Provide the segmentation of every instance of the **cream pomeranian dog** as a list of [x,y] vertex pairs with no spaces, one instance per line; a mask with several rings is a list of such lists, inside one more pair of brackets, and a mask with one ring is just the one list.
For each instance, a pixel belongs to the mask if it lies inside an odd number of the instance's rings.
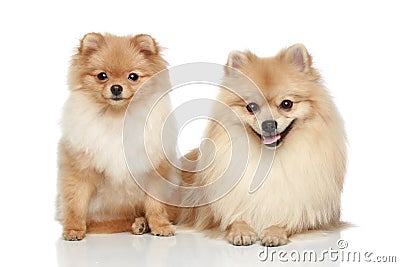
[[[201,171],[184,173],[184,182],[190,186],[203,186],[216,181],[227,170],[234,145],[243,146],[242,153],[248,153],[247,167],[238,183],[223,197],[200,207],[183,209],[178,220],[182,224],[190,224],[201,230],[214,229],[218,233],[223,233],[229,242],[235,245],[251,245],[259,239],[264,246],[280,246],[289,242],[289,237],[295,234],[315,229],[331,229],[340,225],[340,200],[346,166],[346,139],[342,120],[330,96],[324,86],[320,74],[312,65],[312,59],[304,46],[297,44],[281,51],[275,57],[261,58],[250,52],[231,52],[228,59],[224,81],[226,87],[240,87],[241,79],[232,73],[232,68],[238,70],[256,84],[260,93],[242,88],[239,95],[224,89],[217,99],[228,106],[241,119],[237,122],[243,125],[245,134],[240,137],[238,133],[229,136],[217,123],[210,122],[204,137],[214,142],[216,154],[198,150],[191,151],[186,158],[200,162],[213,162]],[[256,169],[263,164],[267,165],[269,172],[262,184],[253,192],[248,191]],[[274,151],[272,164],[264,152]],[[244,144],[248,144],[248,151],[244,148]],[[191,198],[195,199],[199,197],[192,194]],[[241,169],[235,172],[240,175]],[[212,199],[212,191],[208,199]]]
[[140,98],[129,107],[130,119],[142,119],[148,116],[146,127],[147,152],[140,146],[135,144],[135,135],[130,140],[130,153],[136,156],[136,174],[151,179],[153,168],[148,162],[142,160],[147,154],[156,170],[164,159],[160,139],[162,122],[171,110],[168,98],[164,99],[150,116],[143,111],[143,107],[152,104],[151,96],[156,92],[168,88],[169,82],[168,74],[161,82],[156,83],[142,92],[140,97],[135,96],[139,88],[153,75],[167,68],[167,62],[160,56],[160,47],[151,36],[143,34],[134,36],[120,37],[108,34],[88,33],[82,39],[77,53],[73,56],[69,74],[69,83],[70,95],[65,104],[62,120],[62,137],[59,144],[59,168],[57,217],[63,225],[63,237],[67,240],[82,240],[87,232],[104,233],[131,231],[135,234],[142,234],[149,229],[153,235],[169,236],[174,234],[174,229],[169,220],[165,206],[143,192],[132,178],[125,162],[123,144],[123,131],[125,114],[129,103],[133,97]]

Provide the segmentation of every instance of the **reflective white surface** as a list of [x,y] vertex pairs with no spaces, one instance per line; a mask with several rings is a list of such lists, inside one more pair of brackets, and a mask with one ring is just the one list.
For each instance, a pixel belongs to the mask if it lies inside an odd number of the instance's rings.
[[[277,266],[282,264],[300,266],[380,266],[384,263],[378,261],[386,260],[385,266],[397,266],[400,261],[400,255],[398,251],[398,246],[394,246],[388,239],[391,227],[384,228],[379,232],[372,233],[369,225],[348,228],[341,231],[329,232],[318,232],[294,237],[288,245],[274,248],[266,248],[257,243],[251,246],[243,247],[234,246],[223,240],[211,239],[200,233],[179,229],[174,237],[158,237],[148,234],[137,236],[127,233],[104,235],[88,235],[83,241],[77,242],[65,241],[61,239],[56,241],[57,264],[61,267],[78,266],[96,266],[100,267],[111,266],[149,266],[153,267],[164,266],[204,266],[208,267],[215,266]],[[397,232],[392,237],[398,236]]]
[[[239,247],[231,245],[223,240],[216,240],[210,239],[201,234],[185,231],[178,231],[175,237],[157,237],[147,234],[141,236],[137,236],[127,233],[108,235],[89,235],[85,240],[78,242],[70,242],[62,240],[58,240],[57,245],[57,260],[60,267],[74,266],[153,266],[237,266],[273,266],[280,263],[276,254],[276,261],[271,262],[271,258],[261,261],[265,258],[264,249],[259,243],[246,247]],[[287,251],[296,250],[314,250],[319,254],[323,249],[331,247],[337,249],[337,242],[340,238],[340,232],[335,232],[312,240],[302,241],[295,241],[283,247],[275,248],[269,248],[270,252],[273,250],[283,250]],[[327,266],[339,266],[339,262],[332,262],[328,259],[323,262]],[[300,264],[305,266],[310,263],[306,263]]]

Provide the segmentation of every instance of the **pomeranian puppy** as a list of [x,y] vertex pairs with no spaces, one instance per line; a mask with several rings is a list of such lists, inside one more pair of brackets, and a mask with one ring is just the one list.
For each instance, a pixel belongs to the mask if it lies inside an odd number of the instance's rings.
[[[135,234],[143,234],[149,229],[153,235],[170,236],[174,234],[174,229],[169,220],[165,206],[143,192],[132,178],[125,162],[123,147],[123,131],[125,114],[129,103],[141,85],[154,75],[167,68],[167,63],[160,54],[160,47],[150,35],[141,34],[134,36],[120,37],[109,34],[89,33],[82,38],[77,52],[72,58],[69,75],[69,83],[70,95],[65,104],[62,119],[62,137],[59,143],[59,163],[57,217],[63,225],[63,237],[67,240],[82,240],[87,232],[100,233],[109,233],[131,231]],[[162,120],[166,117],[171,109],[168,96],[158,103],[162,106],[157,108],[157,112],[148,117],[147,123],[150,130],[145,132],[150,141],[146,143],[147,153],[156,169],[163,160],[162,147],[160,141]],[[142,110],[143,106],[152,104],[149,99],[154,92],[165,89],[169,82],[167,75],[163,82],[153,84],[150,90],[141,93],[141,98],[135,102],[132,110],[133,118],[147,118]],[[140,146],[136,146],[132,136],[130,152],[136,155],[140,174],[151,180],[153,167],[141,159],[147,154]]]
[[[238,116],[247,136],[235,137],[235,131],[231,137],[216,123],[210,122],[204,136],[214,142],[216,153],[194,150],[187,155],[187,159],[203,162],[212,162],[207,168],[198,172],[185,172],[184,179],[186,185],[201,186],[215,182],[227,170],[233,145],[242,146],[245,154],[244,144],[248,145],[248,159],[247,166],[240,180],[233,189],[221,198],[204,206],[184,209],[180,215],[179,222],[193,225],[197,229],[206,230],[217,229],[216,233],[223,233],[229,242],[235,245],[251,245],[259,239],[264,246],[280,246],[288,243],[291,235],[314,229],[331,229],[340,225],[340,200],[346,166],[346,139],[342,120],[330,96],[324,86],[320,74],[312,65],[312,59],[303,44],[297,44],[283,50],[274,57],[262,58],[250,52],[231,51],[228,59],[224,80],[226,88],[241,87],[242,80],[236,74],[232,74],[232,68],[238,70],[254,82],[261,92],[247,91],[244,87],[239,95],[223,89],[217,99],[227,105]],[[255,192],[249,192],[249,186],[258,167],[271,162],[264,150],[276,149],[268,175]],[[211,201],[213,192],[208,192]],[[192,194],[191,198],[195,199],[199,197]],[[239,176],[242,170],[237,170]]]

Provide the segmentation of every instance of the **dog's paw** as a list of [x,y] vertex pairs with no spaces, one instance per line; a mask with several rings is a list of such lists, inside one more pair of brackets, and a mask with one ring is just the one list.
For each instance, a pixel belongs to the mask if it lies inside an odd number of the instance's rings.
[[63,238],[68,241],[79,241],[83,239],[86,235],[86,231],[84,230],[83,230],[65,229],[63,232]]
[[256,232],[245,222],[234,222],[230,227],[227,234],[227,240],[232,244],[238,246],[246,246],[254,244],[256,242],[257,238]]
[[156,236],[173,236],[175,233],[175,228],[170,224],[165,224],[163,225],[153,225],[150,230],[151,230],[151,234],[155,235]]
[[227,240],[232,244],[238,246],[246,246],[251,245],[255,243],[257,238],[256,233],[253,231],[246,230],[244,231],[230,231],[228,235],[227,236]]
[[286,244],[290,241],[289,240],[287,236],[287,233],[284,228],[283,228],[276,226],[272,226],[263,230],[261,234],[260,235],[260,241],[263,246],[273,247],[277,246],[281,246]]
[[149,228],[146,219],[143,217],[137,217],[132,225],[132,233],[136,235],[141,235],[147,232],[148,232]]

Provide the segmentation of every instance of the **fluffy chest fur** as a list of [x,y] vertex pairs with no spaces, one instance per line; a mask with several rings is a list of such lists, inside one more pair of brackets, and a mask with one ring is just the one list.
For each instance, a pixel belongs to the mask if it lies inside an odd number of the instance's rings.
[[[90,104],[84,95],[72,93],[65,105],[62,124],[63,132],[63,138],[77,150],[85,153],[92,159],[90,165],[99,172],[104,174],[118,184],[122,183],[130,174],[125,161],[123,138],[124,124],[125,126],[125,153],[135,157],[135,173],[141,175],[158,166],[163,158],[163,147],[161,143],[161,133],[163,129],[163,121],[170,110],[169,103],[169,99],[162,100],[154,111],[150,116],[141,112],[144,106],[151,105],[152,101],[140,103],[140,101],[129,107],[126,118],[129,122],[125,121],[125,114],[118,114],[116,117],[109,114],[104,114],[101,109],[94,107],[92,102]],[[146,121],[146,129],[143,129],[141,124],[136,125],[136,121]],[[166,129],[167,133],[174,131]]]
[[120,184],[129,177],[129,172],[126,166],[123,151],[122,136],[124,116],[108,116],[104,114],[91,103],[83,96],[76,94],[72,94],[65,105],[62,124],[63,130],[63,136],[72,147],[78,151],[84,152],[90,159],[89,165],[100,173],[104,173],[108,180],[112,181],[113,183]]

